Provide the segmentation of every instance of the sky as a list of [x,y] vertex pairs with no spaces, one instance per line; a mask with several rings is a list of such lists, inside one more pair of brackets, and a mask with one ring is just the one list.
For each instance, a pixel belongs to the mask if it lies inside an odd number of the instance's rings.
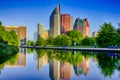
[[105,22],[109,23],[111,22],[114,27],[117,28],[118,28],[118,23],[120,23],[120,0],[0,0],[0,21],[2,21],[3,25],[7,25],[7,26],[11,25],[18,26],[27,26],[27,38],[29,39],[33,39],[34,34],[37,30],[37,25],[38,23],[42,23],[43,27],[47,29],[49,29],[49,19],[52,12],[57,5],[60,4],[61,8],[61,14],[69,14],[74,17],[74,20],[79,17],[79,18],[83,19],[87,17],[90,25],[90,32],[92,35],[92,32],[97,31],[100,29],[100,25],[101,25]]

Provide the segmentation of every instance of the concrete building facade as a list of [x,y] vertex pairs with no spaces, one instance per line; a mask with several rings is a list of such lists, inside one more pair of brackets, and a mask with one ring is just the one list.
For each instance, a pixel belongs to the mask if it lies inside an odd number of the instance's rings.
[[50,25],[49,36],[57,37],[55,36],[60,35],[60,5],[58,5],[53,11],[51,15],[50,16]]

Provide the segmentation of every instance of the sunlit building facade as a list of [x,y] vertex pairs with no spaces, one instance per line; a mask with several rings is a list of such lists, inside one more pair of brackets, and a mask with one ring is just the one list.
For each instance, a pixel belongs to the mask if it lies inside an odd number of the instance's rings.
[[87,18],[83,19],[77,18],[75,21],[74,25],[74,29],[78,30],[79,31],[83,34],[83,37],[88,36],[89,38],[90,34],[90,26]]
[[61,14],[61,33],[64,34],[64,33],[73,29],[73,17],[68,14]]
[[9,31],[14,30],[18,36],[19,40],[20,40],[20,44],[26,44],[26,26],[4,26],[5,30]]
[[48,37],[48,30],[47,30],[43,28],[42,24],[38,23],[38,33],[39,37],[41,37],[45,39],[49,38]]

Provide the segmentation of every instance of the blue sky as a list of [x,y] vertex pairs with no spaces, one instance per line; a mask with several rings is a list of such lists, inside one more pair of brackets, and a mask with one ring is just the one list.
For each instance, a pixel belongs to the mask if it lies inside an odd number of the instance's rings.
[[27,35],[28,39],[32,39],[33,37],[34,32],[37,30],[37,25],[38,23],[42,23],[45,28],[48,29],[49,29],[49,17],[55,7],[59,4],[61,5],[61,13],[67,13],[74,17],[75,20],[77,17],[84,18],[88,18],[89,22],[91,28],[90,29],[91,33],[100,29],[100,25],[101,25],[105,22],[111,22],[116,28],[118,27],[117,24],[120,23],[120,1],[118,0],[0,0],[0,21],[4,22],[3,23],[3,25],[12,25],[19,26],[23,25],[27,26]]

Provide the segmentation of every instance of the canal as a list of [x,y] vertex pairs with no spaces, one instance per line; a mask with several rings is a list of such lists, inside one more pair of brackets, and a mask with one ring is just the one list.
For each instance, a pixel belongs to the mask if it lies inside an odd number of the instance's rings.
[[119,80],[120,78],[120,53],[106,52],[99,52],[81,51],[76,51],[62,50],[38,49],[22,48],[21,48],[19,52],[20,53],[18,53],[8,60],[0,63],[0,80]]

